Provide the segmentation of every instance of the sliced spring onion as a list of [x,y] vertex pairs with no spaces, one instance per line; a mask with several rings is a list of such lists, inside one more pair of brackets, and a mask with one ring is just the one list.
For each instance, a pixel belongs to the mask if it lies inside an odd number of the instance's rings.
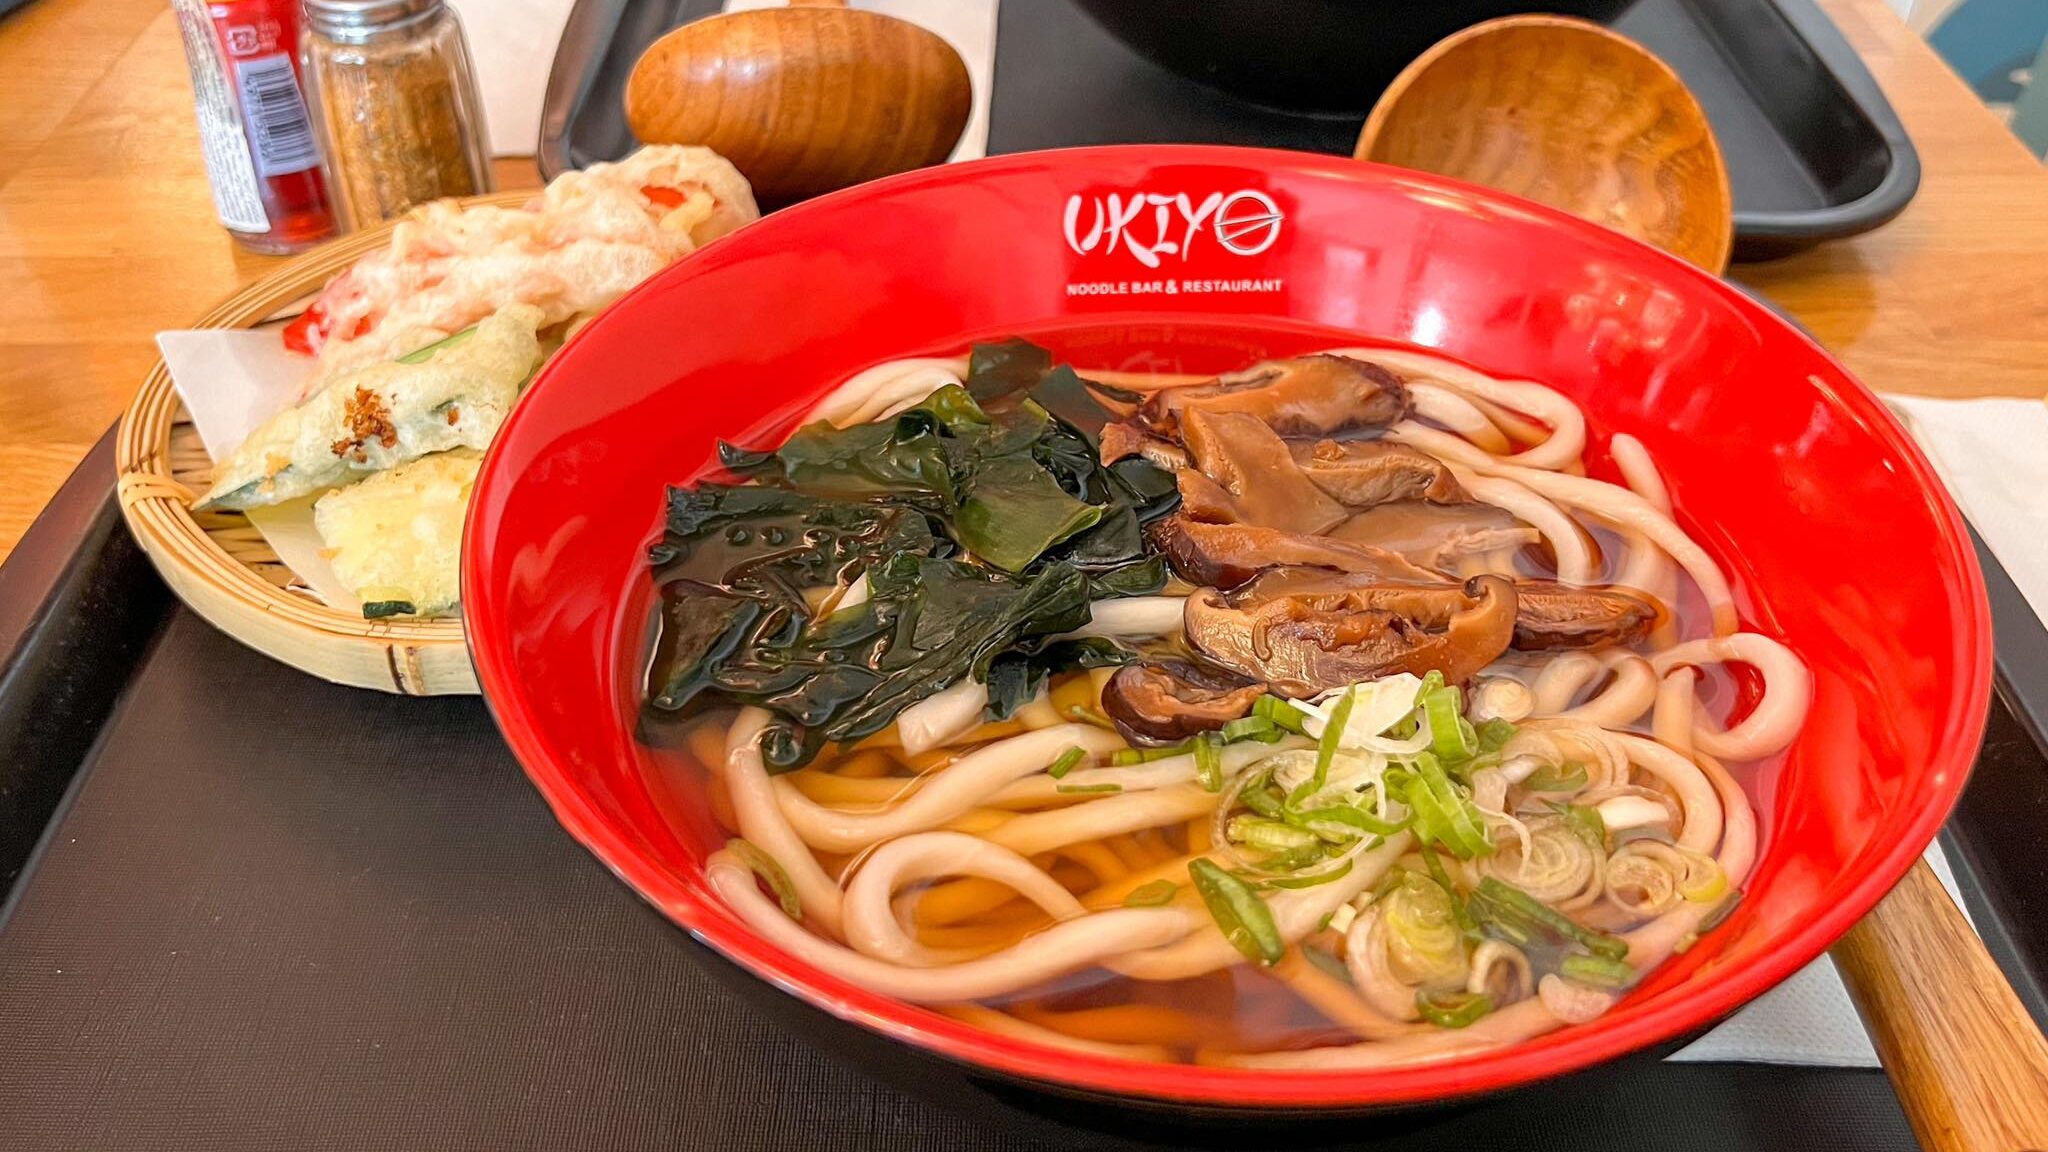
[[793,882],[780,864],[766,852],[745,839],[735,838],[727,841],[726,846],[746,867],[765,882],[776,897],[782,910],[793,920],[802,920],[802,905]]
[[1115,731],[1115,725],[1103,714],[1084,704],[1074,704],[1065,708],[1065,715],[1067,719]]
[[1238,798],[1246,807],[1258,815],[1272,819],[1282,819],[1284,811],[1284,799],[1270,789],[1265,780],[1259,780],[1241,791]]
[[1199,735],[1192,740],[1197,782],[1205,791],[1213,793],[1220,792],[1223,786],[1221,758],[1222,739],[1214,733],[1206,732]]
[[1062,794],[1113,793],[1117,793],[1123,790],[1122,785],[1113,782],[1096,784],[1078,785],[1060,784],[1056,786],[1056,792]]
[[1597,851],[1605,852],[1607,834],[1604,821],[1597,808],[1589,805],[1553,805],[1551,809],[1560,816],[1568,828],[1578,835]]
[[1560,765],[1543,765],[1523,781],[1523,787],[1529,791],[1551,793],[1570,793],[1579,791],[1587,785],[1589,779],[1585,765],[1575,761],[1568,761]]
[[1269,874],[1295,872],[1323,862],[1328,856],[1327,846],[1318,840],[1312,843],[1269,857],[1260,863],[1259,868],[1262,873]]
[[1441,759],[1451,761],[1469,759],[1477,749],[1466,742],[1465,730],[1461,725],[1462,718],[1458,688],[1451,686],[1444,686],[1424,691],[1421,697],[1422,710],[1430,727],[1432,751]]
[[1559,975],[1574,982],[1591,987],[1614,990],[1626,989],[1634,984],[1640,974],[1623,959],[1575,953],[1567,956],[1560,962]]
[[1112,754],[1110,762],[1112,766],[1121,767],[1134,766],[1143,762],[1141,751],[1133,748],[1118,749]]
[[1738,891],[1727,896],[1722,903],[1702,919],[1697,930],[1700,935],[1710,932],[1724,922],[1736,909],[1744,894]]
[[1261,733],[1275,730],[1278,726],[1270,718],[1255,714],[1226,723],[1220,730],[1221,738],[1225,743],[1253,737]]
[[1251,816],[1240,815],[1229,819],[1226,832],[1228,839],[1262,851],[1273,853],[1287,853],[1320,845],[1320,840],[1311,832],[1277,821]]
[[1077,746],[1070,748],[1061,754],[1047,769],[1048,775],[1057,780],[1063,777],[1086,758],[1087,752],[1082,748]]
[[1297,734],[1305,734],[1305,721],[1302,713],[1296,709],[1284,698],[1268,694],[1260,698],[1254,705],[1254,715],[1268,720],[1278,727]]
[[1272,887],[1284,889],[1304,889],[1332,882],[1347,875],[1353,869],[1353,860],[1345,859],[1335,867],[1312,873],[1274,877],[1264,882]]
[[1299,948],[1304,959],[1327,975],[1348,985],[1352,984],[1353,980],[1345,963],[1335,955],[1321,948],[1304,944]]
[[1139,886],[1126,895],[1122,903],[1126,907],[1138,908],[1163,906],[1171,902],[1178,893],[1179,885],[1172,880],[1158,879]]
[[[1443,817],[1443,826],[1437,830],[1446,849],[1463,860],[1491,854],[1494,849],[1482,819],[1467,797],[1452,783],[1435,756],[1425,753],[1415,757],[1414,768],[1420,790],[1427,790]],[[1419,789],[1410,787],[1411,798]]]
[[1453,916],[1463,934],[1472,937],[1478,935],[1478,927],[1465,900],[1461,899],[1437,853],[1425,846],[1420,850],[1431,877],[1449,896]]
[[1353,838],[1362,833],[1383,836],[1391,835],[1403,829],[1406,825],[1380,820],[1359,808],[1348,804],[1338,804],[1294,814],[1290,822],[1297,826],[1317,830],[1314,825],[1338,825]]
[[1490,1013],[1493,1009],[1492,998],[1484,994],[1461,991],[1442,992],[1422,991],[1416,994],[1415,1002],[1417,1010],[1428,1022],[1441,1028],[1456,1029],[1467,1027]]
[[1485,720],[1476,727],[1477,742],[1481,753],[1497,752],[1507,744],[1517,733],[1517,728],[1513,723],[1496,717]]
[[1252,741],[1262,743],[1276,743],[1286,738],[1289,732],[1276,726],[1268,729],[1252,733],[1244,738]]
[[1628,943],[1619,937],[1589,929],[1526,893],[1492,876],[1481,879],[1476,895],[1484,898],[1488,908],[1496,913],[1503,911],[1560,939],[1580,945],[1596,956],[1618,961],[1625,958],[1629,949]]
[[1333,705],[1318,744],[1314,769],[1310,778],[1291,792],[1288,797],[1289,806],[1294,807],[1320,792],[1327,782],[1329,770],[1346,731],[1357,691],[1354,686],[1345,690]]
[[1196,858],[1188,864],[1191,881],[1227,941],[1254,963],[1269,966],[1276,963],[1284,956],[1285,942],[1267,905],[1251,886],[1206,858]]

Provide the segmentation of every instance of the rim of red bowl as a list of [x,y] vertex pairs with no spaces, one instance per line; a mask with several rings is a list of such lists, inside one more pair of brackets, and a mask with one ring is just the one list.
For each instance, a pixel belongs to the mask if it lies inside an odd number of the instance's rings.
[[[1959,796],[1982,738],[1992,688],[1991,623],[1982,574],[1960,513],[1927,460],[1876,396],[1803,329],[1725,281],[1659,249],[1625,239],[1668,272],[1701,282],[1758,322],[1778,327],[1812,348],[1851,387],[1833,393],[1910,473],[1925,496],[1949,564],[1961,580],[1968,627],[1960,642],[1960,728],[1945,734],[1932,775],[1949,783],[1927,796],[1897,839],[1850,886],[1843,897],[1702,988],[1652,1008],[1631,1011],[1626,1004],[1600,1020],[1467,1057],[1388,1068],[1309,1070],[1253,1069],[1139,1062],[1048,1046],[984,1030],[850,983],[789,956],[755,935],[734,914],[678,881],[644,857],[585,801],[571,777],[546,747],[520,698],[494,695],[493,688],[520,683],[483,577],[465,561],[462,578],[466,638],[486,703],[516,757],[563,827],[634,891],[699,940],[763,981],[824,1011],[957,1063],[1084,1093],[1233,1108],[1307,1110],[1423,1104],[1499,1091],[1563,1075],[1689,1035],[1711,1025],[1813,961],[1889,892],[1933,839]],[[1596,224],[1498,191],[1435,175],[1313,153],[1217,145],[1111,145],[1019,153],[914,171],[825,195],[784,209],[706,247],[765,242],[777,219],[831,211],[841,203],[906,187],[968,180],[982,174],[1140,152],[1164,162],[1275,166],[1431,186],[1544,220],[1552,227],[1613,243],[1616,234]],[[666,271],[633,290],[592,322],[593,329],[669,275]],[[484,460],[475,488],[478,495],[498,485],[495,449]],[[507,440],[530,405],[523,396],[501,429],[498,443]],[[477,554],[474,514],[465,526],[463,557]]]

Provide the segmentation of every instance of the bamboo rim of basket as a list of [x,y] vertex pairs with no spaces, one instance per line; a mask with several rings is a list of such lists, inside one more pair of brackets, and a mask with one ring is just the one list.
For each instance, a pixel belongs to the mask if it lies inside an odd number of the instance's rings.
[[[198,497],[173,474],[171,438],[185,408],[159,356],[121,419],[116,441],[117,498],[130,529],[157,564],[179,569],[221,595],[214,607],[257,614],[301,629],[309,641],[332,643],[370,642],[378,647],[464,645],[459,618],[365,620],[358,612],[330,607],[311,596],[277,586],[228,552],[195,518],[188,506]],[[320,246],[285,262],[214,307],[191,325],[195,328],[249,328],[298,314],[299,305],[358,259],[387,245],[398,222],[394,221]],[[462,204],[512,207],[531,201],[538,192],[526,190],[465,198]],[[319,671],[272,650],[265,653],[317,675]],[[209,614],[181,591],[181,597],[204,616]],[[416,654],[406,652],[407,664],[416,664]],[[402,691],[407,677],[395,676]]]

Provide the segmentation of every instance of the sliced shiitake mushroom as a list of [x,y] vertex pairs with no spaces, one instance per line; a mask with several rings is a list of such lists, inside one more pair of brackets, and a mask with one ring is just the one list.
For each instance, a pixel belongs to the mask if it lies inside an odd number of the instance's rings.
[[1124,665],[1104,684],[1102,707],[1126,738],[1137,744],[1168,744],[1182,741],[1200,732],[1214,730],[1249,713],[1254,703],[1266,692],[1266,686],[1225,671],[1180,660],[1157,660]]
[[1175,572],[1190,583],[1225,589],[1233,588],[1256,576],[1263,569],[1277,565],[1307,565],[1372,576],[1382,580],[1440,584],[1443,577],[1392,552],[1320,537],[1286,532],[1254,525],[1202,523],[1183,511],[1156,522],[1150,530],[1154,546],[1167,557]]
[[1420,500],[1439,505],[1463,504],[1471,499],[1442,460],[1407,445],[1384,441],[1323,439],[1313,443],[1297,442],[1290,445],[1292,457],[1307,477],[1328,496],[1352,508],[1368,508],[1394,501]]
[[1305,697],[1348,684],[1404,672],[1419,675],[1437,669],[1452,683],[1467,679],[1505,652],[1513,636],[1516,607],[1515,584],[1499,576],[1481,576],[1459,585],[1368,584],[1333,592],[1280,594],[1261,578],[1228,595],[1204,589],[1188,597],[1183,624],[1188,642],[1206,659],[1245,677],[1266,682],[1283,695]]
[[1243,413],[1258,418],[1284,439],[1375,435],[1408,415],[1413,403],[1401,379],[1380,365],[1342,356],[1319,354],[1265,362],[1206,384],[1163,389],[1152,394],[1136,413],[1138,421],[1158,434],[1179,440],[1181,415],[1189,411]]

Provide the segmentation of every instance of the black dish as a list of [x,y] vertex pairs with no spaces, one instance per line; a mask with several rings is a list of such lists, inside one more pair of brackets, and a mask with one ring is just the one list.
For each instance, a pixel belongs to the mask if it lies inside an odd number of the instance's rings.
[[1438,40],[1472,24],[1502,16],[1540,12],[1606,21],[1623,11],[1633,0],[1212,0],[1189,4],[1144,0],[1072,0],[1104,28],[1140,54],[1188,78],[1267,107],[1362,114],[1400,70]]

